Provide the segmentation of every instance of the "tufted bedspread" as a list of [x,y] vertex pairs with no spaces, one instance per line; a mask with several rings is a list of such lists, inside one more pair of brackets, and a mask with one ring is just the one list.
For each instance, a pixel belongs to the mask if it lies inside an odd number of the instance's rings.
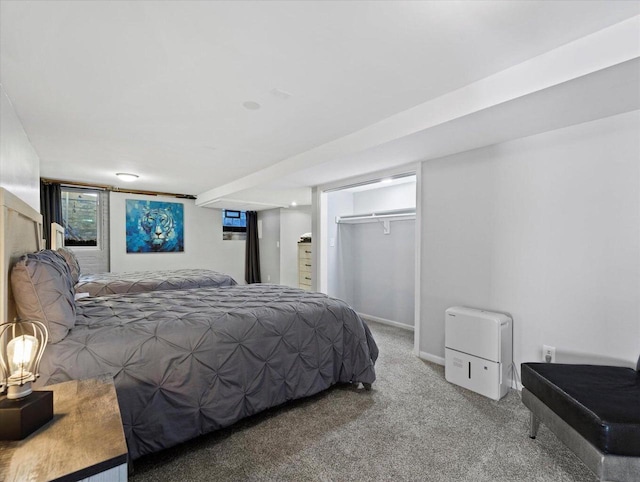
[[339,382],[372,383],[375,379],[374,363],[378,355],[378,349],[367,326],[346,303],[321,294],[275,285],[254,285],[115,295],[80,300],[77,304],[76,325],[62,341],[48,346],[41,363],[39,386],[74,379],[83,379],[109,373],[114,378],[130,455],[134,459],[228,425],[242,418],[288,401],[315,394]]
[[229,275],[206,269],[181,269],[177,270],[92,274],[80,275],[79,281],[74,287],[76,293],[88,293],[92,296],[100,296],[123,293],[136,293],[152,291],[184,289],[193,288],[231,286],[238,283]]

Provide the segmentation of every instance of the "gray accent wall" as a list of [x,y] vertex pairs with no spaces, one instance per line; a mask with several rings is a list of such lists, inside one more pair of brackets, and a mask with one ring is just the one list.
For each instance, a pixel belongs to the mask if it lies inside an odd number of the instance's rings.
[[340,237],[350,255],[343,258],[345,283],[351,287],[351,296],[350,303],[357,312],[396,322],[414,327],[415,273],[415,220],[403,220],[390,222],[390,235],[383,234],[383,226],[379,223],[340,225],[340,234],[348,232],[347,236]]
[[297,243],[301,235],[312,231],[311,206],[300,206],[296,208],[286,208],[280,209],[280,284],[292,287],[298,287],[299,283],[298,266],[298,248]]
[[261,228],[259,233],[260,237],[259,241],[261,281],[264,283],[280,284],[280,227],[281,223],[280,212],[280,208],[258,212],[258,218]]
[[299,284],[298,265],[298,248],[297,243],[301,235],[312,231],[311,206],[300,206],[295,208],[280,208],[262,211],[258,212],[258,218],[261,224],[260,254],[262,283],[280,284],[297,288]]
[[415,315],[415,220],[391,221],[390,234],[384,235],[382,222],[356,224],[336,224],[335,219],[337,215],[358,214],[376,211],[415,207],[415,182],[398,186],[378,188],[360,192],[338,191],[328,193],[327,208],[328,215],[327,238],[328,294],[346,301],[359,313],[413,327]]

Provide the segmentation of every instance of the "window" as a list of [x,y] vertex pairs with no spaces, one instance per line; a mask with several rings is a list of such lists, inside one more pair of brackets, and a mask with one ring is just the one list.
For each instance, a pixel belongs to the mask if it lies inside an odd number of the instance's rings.
[[100,192],[96,190],[63,187],[61,191],[62,199],[62,207],[63,225],[65,229],[65,246],[78,247],[99,247],[98,241],[99,237],[100,215],[99,202],[100,204]]
[[223,225],[223,240],[246,240],[246,211],[228,210],[223,210],[222,227]]

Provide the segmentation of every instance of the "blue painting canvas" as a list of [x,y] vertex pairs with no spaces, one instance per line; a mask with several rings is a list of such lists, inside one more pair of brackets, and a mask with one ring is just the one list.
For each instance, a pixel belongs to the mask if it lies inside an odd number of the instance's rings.
[[135,200],[127,199],[126,204],[126,247],[127,253],[184,252],[184,206],[180,203]]

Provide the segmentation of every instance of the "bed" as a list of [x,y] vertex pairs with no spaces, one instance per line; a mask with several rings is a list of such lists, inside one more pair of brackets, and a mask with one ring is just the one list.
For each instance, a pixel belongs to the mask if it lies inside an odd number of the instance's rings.
[[69,268],[75,291],[80,296],[100,296],[112,294],[182,289],[205,287],[216,287],[237,285],[236,281],[229,275],[206,269],[186,269],[115,273],[82,274],[75,254],[68,248],[61,247],[56,250],[65,260]]
[[74,287],[76,293],[86,293],[90,296],[100,296],[112,294],[128,293],[195,288],[231,286],[237,284],[234,278],[229,275],[206,269],[182,269],[178,270],[166,270],[118,273],[80,274],[78,281]]
[[[131,459],[166,448],[233,423],[242,418],[288,401],[312,395],[339,383],[363,384],[368,389],[375,380],[375,365],[378,349],[367,326],[347,304],[322,294],[276,285],[228,286],[118,294],[75,300],[68,265],[54,252],[45,250],[34,254],[28,253],[13,265],[12,280],[15,307],[22,318],[42,319],[48,326],[50,343],[44,353],[37,387],[68,380],[110,375],[114,379]],[[25,243],[25,252],[40,246],[38,242]],[[35,289],[37,302],[30,302],[28,297]]]
[[231,424],[240,419],[291,400],[312,395],[340,382],[371,384],[375,379],[374,362],[377,357],[377,348],[368,328],[345,303],[320,294],[274,285],[250,285],[119,295],[85,299],[77,302],[76,324],[62,341],[47,346],[40,369],[40,385],[107,374],[113,376],[119,400],[130,456],[134,459]]

